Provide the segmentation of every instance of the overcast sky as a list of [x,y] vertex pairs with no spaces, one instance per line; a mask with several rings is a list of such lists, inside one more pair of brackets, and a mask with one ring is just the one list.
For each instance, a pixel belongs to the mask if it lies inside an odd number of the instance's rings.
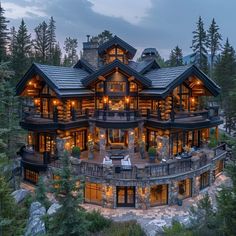
[[78,38],[80,51],[82,46],[82,42],[86,40],[86,34],[95,35],[105,29],[109,30],[123,39],[138,49],[138,56],[145,47],[155,47],[163,57],[167,58],[171,49],[178,45],[183,49],[184,54],[191,53],[192,32],[196,27],[196,22],[201,15],[205,24],[205,28],[208,28],[209,24],[214,16],[221,30],[224,40],[228,37],[232,45],[236,47],[236,0],[137,0],[2,0],[2,6],[6,10],[5,14],[12,24],[18,28],[21,19],[23,17],[32,35],[35,27],[44,20],[48,21],[49,17],[53,16],[56,21],[56,35],[62,46],[64,40],[67,36]]

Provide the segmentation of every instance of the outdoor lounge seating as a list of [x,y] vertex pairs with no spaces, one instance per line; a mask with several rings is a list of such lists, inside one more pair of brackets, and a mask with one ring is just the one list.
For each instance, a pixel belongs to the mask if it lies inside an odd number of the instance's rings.
[[126,155],[124,159],[121,160],[122,169],[125,170],[130,170],[131,168],[131,162],[129,156],[130,155]]
[[103,165],[112,165],[112,160],[107,156],[106,155],[103,159]]

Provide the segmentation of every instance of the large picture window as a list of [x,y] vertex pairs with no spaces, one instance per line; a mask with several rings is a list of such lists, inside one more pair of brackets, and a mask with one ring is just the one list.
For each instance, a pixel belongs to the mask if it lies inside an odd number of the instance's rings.
[[152,186],[150,190],[150,202],[151,206],[153,206],[164,205],[168,203],[168,185],[154,185],[156,186]]
[[86,182],[85,185],[85,202],[98,204],[102,204],[102,185],[97,183]]
[[113,92],[116,93],[124,93],[126,90],[126,82],[115,82],[111,81],[113,82],[107,82],[107,91],[113,93]]

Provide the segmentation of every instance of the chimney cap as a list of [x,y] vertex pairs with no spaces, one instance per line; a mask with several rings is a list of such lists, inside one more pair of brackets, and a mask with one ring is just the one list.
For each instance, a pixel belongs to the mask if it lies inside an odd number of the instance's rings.
[[90,34],[86,35],[87,39],[87,42],[91,41],[90,40],[90,35],[88,35]]

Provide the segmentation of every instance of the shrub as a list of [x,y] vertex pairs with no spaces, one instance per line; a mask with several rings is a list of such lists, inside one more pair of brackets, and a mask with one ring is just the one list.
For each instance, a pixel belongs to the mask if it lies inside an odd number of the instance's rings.
[[90,232],[95,233],[101,231],[106,228],[107,228],[111,225],[112,221],[109,219],[108,219],[101,215],[102,214],[98,211],[93,210],[92,212],[87,212],[86,214],[86,218],[89,222],[90,223],[89,230]]
[[72,156],[75,157],[79,157],[81,152],[80,147],[76,146],[75,145],[72,149]]
[[153,147],[149,147],[148,152],[149,156],[156,156],[156,152],[157,153],[155,148]]
[[105,229],[105,230],[101,232],[102,233],[97,235],[101,236],[105,235],[108,236],[144,236],[146,235],[139,224],[135,221],[129,221],[127,222],[113,222],[110,227]]

